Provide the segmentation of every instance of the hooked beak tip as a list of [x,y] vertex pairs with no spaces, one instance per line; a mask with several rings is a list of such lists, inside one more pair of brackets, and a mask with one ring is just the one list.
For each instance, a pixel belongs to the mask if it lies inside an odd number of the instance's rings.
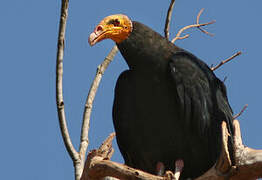
[[89,45],[91,46],[95,45],[97,36],[94,32],[92,32],[89,37],[88,40]]

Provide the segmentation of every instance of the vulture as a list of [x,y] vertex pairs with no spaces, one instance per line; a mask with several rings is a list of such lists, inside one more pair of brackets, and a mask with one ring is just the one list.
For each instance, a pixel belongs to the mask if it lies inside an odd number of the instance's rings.
[[[221,136],[221,122],[226,121],[231,138],[234,133],[232,123],[233,119],[232,110],[229,104],[225,85],[204,62],[189,52],[173,44],[167,39],[147,26],[137,21],[133,21],[125,15],[121,14],[116,14],[104,18],[96,27],[89,37],[89,43],[91,46],[105,39],[112,39],[116,44],[127,64],[129,68],[120,74],[116,84],[115,89],[113,108],[113,122],[116,133],[117,143],[126,165],[157,175],[156,169],[157,163],[163,163],[165,170],[175,171],[175,161],[181,159],[184,163],[184,167],[180,179],[195,178],[201,175],[211,168],[216,162],[220,155],[222,143]],[[232,138],[229,144],[229,149],[231,154],[233,153]]]

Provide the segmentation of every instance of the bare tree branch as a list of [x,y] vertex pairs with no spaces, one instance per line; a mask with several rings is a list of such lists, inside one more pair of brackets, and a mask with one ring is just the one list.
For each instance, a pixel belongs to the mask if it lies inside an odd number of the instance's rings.
[[57,61],[56,68],[56,98],[58,115],[60,128],[64,143],[69,154],[73,161],[76,161],[78,158],[78,153],[75,149],[71,141],[68,130],[66,121],[64,105],[63,96],[63,62],[64,50],[65,34],[66,24],[68,13],[68,0],[62,0],[61,9],[60,23],[59,27],[59,31],[57,47],[57,58],[56,63]]
[[[208,35],[213,36],[214,36],[214,34],[210,33],[202,28],[201,27],[197,27],[199,30]],[[195,24],[199,24],[199,21],[200,17],[204,10],[204,8],[202,8],[199,12],[197,16],[197,22],[196,20],[197,23]]]
[[180,39],[184,39],[190,36],[188,35],[184,35],[186,36],[181,37],[181,35],[183,32],[184,31],[190,28],[192,28],[196,27],[206,34],[213,36],[214,35],[201,28],[203,26],[204,26],[215,23],[215,21],[214,20],[210,22],[201,24],[199,24],[199,19],[204,9],[201,9],[197,16],[196,24],[186,26],[179,30],[179,31],[176,36],[171,42],[174,43],[176,40]]
[[163,177],[150,174],[137,169],[132,168],[125,165],[107,160],[104,160],[97,157],[96,157],[92,159],[92,161],[90,169],[88,171],[89,178],[82,180],[94,180],[99,179],[106,176],[114,177],[119,179],[130,180],[149,180],[147,179],[156,180],[161,180],[165,179]]
[[233,119],[237,119],[246,109],[248,106],[248,104],[246,104],[238,114],[234,115]]
[[217,66],[211,68],[212,71],[214,71],[220,67],[224,64],[230,61],[236,57],[242,54],[242,52],[240,51],[234,54],[234,55],[229,58],[225,60],[220,62]]
[[65,37],[66,23],[68,15],[68,7],[69,3],[68,0],[62,0],[60,21],[57,48],[57,54],[56,77],[56,94],[57,108],[60,128],[64,143],[69,154],[73,161],[75,170],[75,180],[79,180],[82,174],[84,166],[85,158],[86,151],[88,146],[88,136],[89,122],[92,106],[93,101],[99,84],[102,76],[107,67],[112,60],[115,55],[117,51],[117,47],[115,45],[114,47],[101,65],[98,67],[96,76],[94,81],[89,92],[89,93],[85,107],[84,117],[82,126],[81,141],[80,143],[79,154],[75,149],[73,145],[68,131],[66,119],[65,114],[64,102],[63,97],[63,63],[64,47]]
[[260,178],[262,178],[262,150],[258,150],[247,147],[242,144],[242,139],[239,121],[235,120],[234,120],[233,124],[235,128],[234,145],[235,153],[236,167],[232,167],[235,169],[236,173],[233,174],[232,179],[233,180],[252,180]]
[[[132,168],[129,167],[119,163],[114,162],[107,160],[111,158],[112,145],[112,141],[115,134],[113,133],[105,140],[98,150],[93,150],[88,154],[83,173],[81,180],[96,180],[102,178],[106,176],[115,177],[115,178],[128,180],[129,179],[143,179],[145,180],[152,177],[152,175],[143,171]],[[153,177],[157,180],[159,180],[163,179],[162,177],[153,175]]]
[[191,35],[187,34],[185,35],[181,37],[179,37],[181,36],[177,37],[177,39],[172,42],[175,42],[176,40],[180,40],[188,38],[188,37]]
[[171,0],[169,8],[167,12],[167,16],[166,19],[164,33],[165,31],[165,36],[168,40],[169,39],[169,35],[170,23],[171,18],[173,9],[175,2],[175,0]]
[[85,156],[87,150],[88,144],[88,138],[89,126],[90,118],[92,110],[93,101],[95,97],[96,93],[102,77],[105,71],[110,63],[113,59],[118,50],[117,46],[115,45],[112,49],[108,55],[104,60],[103,63],[98,66],[97,70],[96,75],[89,91],[85,106],[83,118],[82,128],[81,131],[80,148],[79,148],[81,163],[81,173],[82,171],[84,166],[84,162]]
[[[235,128],[234,144],[235,154],[235,158],[236,164],[232,166],[228,148],[228,138],[229,134],[227,129],[227,125],[224,121],[221,126],[222,130],[222,152],[218,161],[213,167],[201,176],[195,179],[196,180],[237,180],[253,180],[257,178],[262,177],[262,150],[257,150],[249,148],[243,145],[241,135],[240,126],[238,121],[234,120],[233,124]],[[154,175],[114,162],[108,160],[107,155],[111,148],[111,140],[105,142],[110,144],[105,146],[104,151],[94,150],[89,154],[86,163],[83,175],[87,175],[80,180],[90,180],[102,178],[106,176],[116,177],[120,179],[131,180],[135,179],[138,180],[145,180],[149,179],[154,180],[170,180],[176,176],[172,172],[168,171],[164,177]]]

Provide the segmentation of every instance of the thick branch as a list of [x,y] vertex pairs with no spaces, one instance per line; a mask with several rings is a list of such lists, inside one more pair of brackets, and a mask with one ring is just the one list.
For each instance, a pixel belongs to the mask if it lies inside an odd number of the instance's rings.
[[162,180],[165,178],[158,176],[157,176],[144,172],[140,170],[134,169],[127,166],[123,165],[122,164],[106,160],[103,160],[97,157],[92,160],[92,161],[90,169],[88,170],[88,174],[90,179],[100,179],[101,177],[105,177],[105,175],[112,177],[119,178],[117,179],[132,180],[146,180],[151,179],[158,180]]
[[168,40],[169,39],[169,35],[170,23],[171,18],[173,9],[175,2],[175,0],[171,0],[169,8],[167,12],[167,16],[166,19],[164,33],[165,31],[165,36]]
[[128,180],[139,179],[144,180],[153,178],[157,180],[161,180],[164,178],[157,176],[155,176],[137,169],[131,168],[122,164],[110,161],[109,160],[112,154],[112,141],[115,135],[113,132],[103,143],[98,150],[92,150],[88,155],[85,165],[85,169],[82,176],[81,180],[94,180],[102,178],[106,176],[115,177],[115,178]]
[[56,98],[58,115],[60,128],[64,143],[69,154],[73,161],[77,160],[79,155],[77,151],[75,149],[71,141],[68,130],[66,121],[64,105],[63,96],[63,84],[62,86],[63,80],[63,62],[64,50],[65,34],[66,24],[68,13],[68,0],[62,0],[61,11],[58,40],[57,47],[57,58],[56,63],[57,61],[56,68]]
[[242,143],[241,133],[239,121],[235,120],[234,119],[233,125],[234,123],[235,131],[235,135],[234,139],[235,143],[235,147],[236,167],[236,173],[232,176],[232,180],[253,180],[257,178],[261,178],[262,176],[262,150],[257,150],[244,146]]
[[[229,135],[225,121],[222,124],[222,152],[220,157],[215,165],[209,170],[201,176],[195,179],[196,180],[253,180],[257,178],[262,177],[262,150],[256,150],[246,147],[242,144],[240,128],[238,120],[234,120],[233,124],[235,128],[234,144],[236,165],[232,166],[228,149],[228,137]],[[168,171],[169,176],[165,176],[163,177],[150,174],[137,169],[131,168],[125,165],[114,162],[107,160],[106,156],[100,155],[97,150],[93,150],[88,156],[84,172],[87,176],[81,179],[82,180],[104,178],[102,177],[109,176],[114,177],[119,179],[132,180],[134,179],[139,180],[144,180],[148,179],[155,180],[164,180],[171,179],[175,176],[172,172]],[[108,146],[108,150],[102,151],[106,154],[109,154],[110,146]]]

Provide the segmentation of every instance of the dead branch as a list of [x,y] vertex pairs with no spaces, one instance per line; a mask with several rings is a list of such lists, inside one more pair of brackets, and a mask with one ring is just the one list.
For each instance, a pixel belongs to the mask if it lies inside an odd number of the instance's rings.
[[239,113],[233,116],[233,119],[237,119],[246,109],[248,106],[248,104],[246,104]]
[[181,37],[177,37],[177,38],[174,42],[177,40],[180,40],[185,39],[189,37],[189,34],[188,34],[186,35],[185,35]]
[[81,180],[94,180],[102,178],[107,176],[128,180],[138,179],[145,180],[149,178],[149,179],[153,177],[157,180],[159,180],[163,179],[162,177],[153,175],[150,174],[137,169],[131,168],[122,164],[110,161],[112,149],[112,142],[113,138],[115,135],[113,132],[104,142],[100,147],[98,150],[93,150],[88,154],[83,173]]
[[211,67],[211,70],[214,71],[226,63],[229,62],[236,57],[242,54],[242,52],[240,51],[236,53],[232,56],[227,59],[220,62],[217,66],[213,67]]
[[204,9],[201,9],[197,16],[196,24],[186,26],[179,30],[179,31],[176,36],[171,42],[173,43],[177,40],[180,39],[184,39],[190,36],[188,35],[184,35],[186,36],[181,37],[181,35],[185,30],[196,27],[206,34],[213,36],[213,34],[212,34],[201,28],[201,27],[215,23],[215,21],[214,20],[210,22],[201,24],[199,24],[199,19]]
[[[98,150],[93,150],[88,154],[87,159],[85,165],[85,169],[89,169],[90,168],[91,160],[96,156],[101,157],[103,159],[110,159],[114,150],[112,147],[112,141],[115,136],[115,133],[111,133],[109,136],[102,144],[99,148]],[[88,179],[88,175],[89,175],[88,171],[83,171],[83,173],[81,179],[81,180],[86,179]]]
[[94,79],[90,89],[88,95],[86,102],[84,111],[82,127],[81,131],[80,148],[79,150],[80,154],[80,159],[83,159],[83,161],[81,161],[81,166],[83,170],[85,155],[87,150],[88,144],[88,139],[89,125],[92,109],[93,101],[95,97],[96,93],[102,77],[109,64],[110,64],[116,54],[118,50],[117,46],[115,45],[107,56],[102,63],[98,66],[95,78]]
[[60,128],[64,143],[69,154],[73,161],[77,160],[78,158],[78,153],[75,149],[71,141],[67,126],[65,114],[65,110],[63,96],[63,63],[65,35],[66,23],[68,15],[68,0],[62,0],[60,20],[58,38],[57,46],[56,73],[56,98],[58,115]]
[[[202,28],[203,27],[198,26],[200,27],[197,27],[199,30],[208,35],[213,36],[215,35],[211,33],[210,33]],[[199,24],[199,21],[200,17],[204,10],[204,8],[202,8],[199,12],[197,16],[197,19],[196,24]]]
[[89,122],[92,108],[92,104],[98,87],[103,74],[107,67],[114,57],[118,49],[115,45],[102,64],[98,66],[96,76],[92,85],[86,102],[83,120],[82,128],[80,145],[79,152],[76,151],[73,145],[68,131],[65,113],[64,103],[63,96],[63,63],[64,47],[65,37],[66,23],[68,15],[68,7],[69,3],[68,0],[62,0],[61,9],[60,21],[57,48],[57,53],[56,76],[56,94],[57,108],[60,128],[64,143],[69,154],[73,161],[75,170],[75,180],[79,180],[82,174],[84,168],[85,156],[88,145],[88,136]]
[[[161,180],[165,179],[160,176],[157,176],[129,167],[125,165],[107,160],[105,160],[96,157],[92,159],[90,166],[91,166],[88,172],[86,173],[89,175],[87,179],[91,180],[96,180],[106,176],[114,177],[119,179],[126,180],[145,180],[152,179],[157,180]],[[87,180],[86,179],[82,179],[85,180]]]
[[75,149],[71,141],[67,126],[63,96],[63,63],[64,47],[65,37],[66,23],[68,15],[68,7],[69,3],[68,0],[62,0],[61,3],[61,10],[60,21],[58,38],[57,49],[57,54],[56,75],[56,94],[57,108],[60,128],[64,143],[69,154],[74,164],[75,174],[75,179],[78,180],[80,179],[82,173],[83,167],[81,169],[81,164],[83,164],[84,160],[81,161],[79,154]]
[[[232,165],[228,149],[228,137],[229,135],[225,121],[222,124],[222,151],[217,163],[209,170],[201,176],[195,179],[196,180],[253,180],[257,178],[262,177],[262,150],[257,150],[249,148],[243,145],[241,135],[240,126],[238,121],[234,120],[233,124],[235,128],[234,144],[236,165]],[[172,172],[168,171],[165,176],[158,176],[147,173],[140,170],[129,167],[125,165],[110,161],[108,157],[101,154],[99,150],[94,150],[89,153],[86,163],[83,175],[87,175],[80,180],[95,179],[104,178],[102,177],[109,176],[126,180],[134,180],[132,179],[141,180],[166,180],[171,179],[175,177]],[[109,154],[111,146],[111,139],[105,147],[109,147],[104,151],[104,154]]]
[[167,16],[166,19],[164,33],[165,31],[165,36],[168,40],[169,39],[169,35],[170,23],[171,18],[173,9],[175,2],[175,0],[171,0],[169,8],[167,12]]
[[247,147],[242,144],[242,142],[240,126],[239,122],[236,120],[234,120],[235,134],[234,140],[235,142],[235,153],[236,167],[234,167],[236,173],[232,175],[232,180],[253,180],[262,177],[262,150],[258,150]]

